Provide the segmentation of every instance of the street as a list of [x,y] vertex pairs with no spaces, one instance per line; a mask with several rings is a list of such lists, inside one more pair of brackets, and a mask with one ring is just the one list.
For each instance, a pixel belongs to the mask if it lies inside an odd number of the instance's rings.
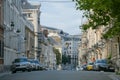
[[31,72],[18,72],[14,74],[11,74],[0,77],[0,80],[113,80],[108,76],[113,73],[105,72],[101,72],[87,71],[33,71]]

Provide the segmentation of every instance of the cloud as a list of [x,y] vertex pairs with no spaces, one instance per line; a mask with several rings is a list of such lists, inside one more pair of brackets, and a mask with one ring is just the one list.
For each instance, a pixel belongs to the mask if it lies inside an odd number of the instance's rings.
[[[72,34],[76,34],[80,33],[79,26],[81,25],[82,17],[83,12],[81,11],[77,11],[75,7],[75,3],[73,2],[71,3],[41,3],[41,9],[40,9],[42,13],[41,14],[40,19],[42,20],[40,20],[42,25],[50,26],[56,28],[61,29],[66,32]],[[40,0],[29,0],[33,2],[36,1],[37,3],[37,1],[39,2]]]

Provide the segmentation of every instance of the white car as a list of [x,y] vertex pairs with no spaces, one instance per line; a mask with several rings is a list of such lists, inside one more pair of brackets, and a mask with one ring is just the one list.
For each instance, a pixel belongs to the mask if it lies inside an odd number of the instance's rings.
[[11,66],[11,69],[12,73],[16,73],[16,71],[23,71],[23,72],[27,70],[27,71],[31,71],[32,67],[31,69],[31,64],[30,63],[26,57],[21,57],[23,58],[18,58],[14,60]]
[[27,61],[29,61],[32,67],[32,70],[36,70],[36,65],[34,61],[34,59],[30,59]]

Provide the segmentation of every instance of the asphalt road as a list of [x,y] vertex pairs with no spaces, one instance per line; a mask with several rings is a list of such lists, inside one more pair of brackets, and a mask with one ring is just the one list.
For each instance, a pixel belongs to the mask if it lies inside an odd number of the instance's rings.
[[87,71],[34,71],[30,72],[18,72],[14,74],[11,74],[0,77],[0,80],[112,80],[108,75],[112,74],[111,73],[101,72]]

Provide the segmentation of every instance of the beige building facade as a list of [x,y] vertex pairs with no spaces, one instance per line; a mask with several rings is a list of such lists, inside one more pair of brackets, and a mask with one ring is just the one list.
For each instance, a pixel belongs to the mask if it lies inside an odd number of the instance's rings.
[[26,52],[25,50],[25,56],[29,58],[34,58],[35,57],[34,52],[34,48],[33,50],[34,44],[34,28],[33,30],[34,27],[30,29],[31,28],[25,27],[25,48]]
[[108,52],[109,54],[108,50],[109,52],[108,46],[110,46],[108,42],[109,41],[107,41],[104,39],[102,37],[104,30],[105,29],[104,26],[100,26],[98,29],[94,29],[90,28],[83,32],[82,36],[82,40],[81,43],[82,41],[80,48],[81,46],[81,53],[82,53],[80,57],[82,58],[80,59],[85,58],[83,59],[84,61],[83,60],[84,63],[93,62],[98,59],[106,59],[108,56]]
[[35,34],[34,39],[34,53],[35,59],[38,59],[40,53],[39,48],[40,44],[38,40],[38,33],[40,33],[40,12],[41,14],[40,10],[40,6],[42,5],[38,4],[30,4],[27,0],[23,0],[22,4],[23,10],[23,14],[27,19],[28,20],[34,25],[34,36]]

